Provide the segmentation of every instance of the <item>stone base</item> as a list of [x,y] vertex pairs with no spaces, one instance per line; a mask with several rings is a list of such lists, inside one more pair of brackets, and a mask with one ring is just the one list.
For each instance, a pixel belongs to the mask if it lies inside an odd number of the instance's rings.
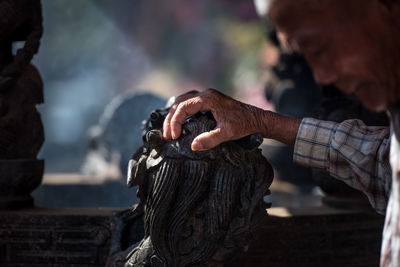
[[117,211],[94,209],[56,209],[37,208],[17,211],[0,211],[0,266],[5,267],[39,267],[62,266],[104,266],[106,262],[111,246],[111,235],[114,231],[115,223],[114,216]]
[[[275,208],[267,209],[270,215],[265,217],[260,223],[260,227],[254,235],[255,239],[251,244],[247,252],[238,253],[236,257],[230,262],[226,263],[225,267],[262,267],[267,266],[278,267],[305,266],[309,267],[334,266],[378,266],[382,230],[384,217],[372,213],[347,210],[341,210],[322,207],[310,207],[308,208]],[[105,266],[111,252],[116,252],[121,245],[115,242],[121,232],[120,210],[90,209],[55,209],[36,208],[17,211],[0,211],[0,266],[4,267],[93,266]],[[130,231],[123,231],[125,238],[137,240],[143,233],[139,228],[131,227]]]

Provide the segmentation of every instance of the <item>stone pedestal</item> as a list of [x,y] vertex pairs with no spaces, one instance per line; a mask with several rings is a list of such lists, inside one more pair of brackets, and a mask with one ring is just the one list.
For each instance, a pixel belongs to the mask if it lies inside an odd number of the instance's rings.
[[111,246],[111,235],[115,226],[114,216],[117,210],[83,209],[58,209],[36,208],[16,211],[0,211],[0,266],[5,267],[19,267],[82,266],[104,266],[106,262]]
[[[254,240],[250,245],[247,252],[242,252],[224,265],[227,267],[263,267],[268,266],[287,267],[356,266],[378,266],[382,231],[384,217],[372,213],[356,211],[332,209],[323,206],[304,208],[274,208],[268,209],[269,215],[263,218]],[[143,228],[135,227],[121,232],[122,220],[118,215],[121,210],[89,209],[57,209],[36,208],[16,211],[0,211],[0,266],[5,267],[92,266],[105,266],[111,252],[115,252],[120,245],[115,242],[122,233],[124,238],[139,240],[143,237]]]
[[34,203],[33,199],[29,194],[41,184],[44,168],[44,160],[28,159],[22,159],[20,160],[0,160],[0,209],[15,209],[32,207]]

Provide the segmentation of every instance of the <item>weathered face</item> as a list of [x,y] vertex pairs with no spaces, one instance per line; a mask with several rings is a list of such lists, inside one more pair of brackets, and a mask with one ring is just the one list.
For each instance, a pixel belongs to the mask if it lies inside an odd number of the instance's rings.
[[334,84],[345,93],[357,95],[366,107],[372,110],[379,111],[391,104],[400,100],[400,73],[398,37],[397,31],[392,20],[392,13],[388,7],[384,5],[378,0],[298,0],[294,1],[288,0],[277,0],[272,3],[269,15],[276,26],[281,39],[286,40],[289,45],[303,54],[312,68],[316,80],[322,84]]

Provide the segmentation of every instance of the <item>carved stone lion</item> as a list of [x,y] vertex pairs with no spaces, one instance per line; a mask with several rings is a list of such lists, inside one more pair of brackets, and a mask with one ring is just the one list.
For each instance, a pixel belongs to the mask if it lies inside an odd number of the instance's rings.
[[144,211],[144,221],[145,231],[143,240],[126,254],[125,266],[223,266],[224,261],[240,250],[246,249],[251,239],[251,233],[258,219],[266,215],[266,204],[263,200],[273,179],[273,170],[258,148],[263,139],[261,135],[252,135],[236,141],[224,143],[208,151],[195,152],[191,150],[191,143],[197,135],[215,128],[216,123],[210,113],[199,113],[185,120],[180,138],[166,142],[162,137],[162,125],[168,109],[154,111],[144,127],[143,136],[144,145],[136,152],[130,162],[128,174],[128,186],[139,185],[138,195],[141,201],[139,205]]

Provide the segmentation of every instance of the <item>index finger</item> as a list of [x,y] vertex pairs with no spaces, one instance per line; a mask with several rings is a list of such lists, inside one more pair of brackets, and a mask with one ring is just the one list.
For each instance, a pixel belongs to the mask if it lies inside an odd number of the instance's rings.
[[173,105],[170,110],[165,119],[164,118],[163,127],[163,136],[165,140],[170,140],[171,138],[171,126],[170,128],[171,119],[176,110],[177,106],[178,105]]
[[163,136],[165,140],[170,140],[172,136],[171,135],[171,128],[170,126],[172,117],[174,114],[176,110],[179,103],[184,101],[193,97],[199,93],[197,90],[193,90],[176,97],[175,102],[171,107],[169,112],[164,120],[163,127]]
[[172,118],[170,123],[172,139],[178,139],[181,133],[182,125],[187,116],[193,115],[201,111],[207,111],[207,106],[203,100],[200,96],[197,96],[197,97],[190,99],[180,103],[177,108]]

